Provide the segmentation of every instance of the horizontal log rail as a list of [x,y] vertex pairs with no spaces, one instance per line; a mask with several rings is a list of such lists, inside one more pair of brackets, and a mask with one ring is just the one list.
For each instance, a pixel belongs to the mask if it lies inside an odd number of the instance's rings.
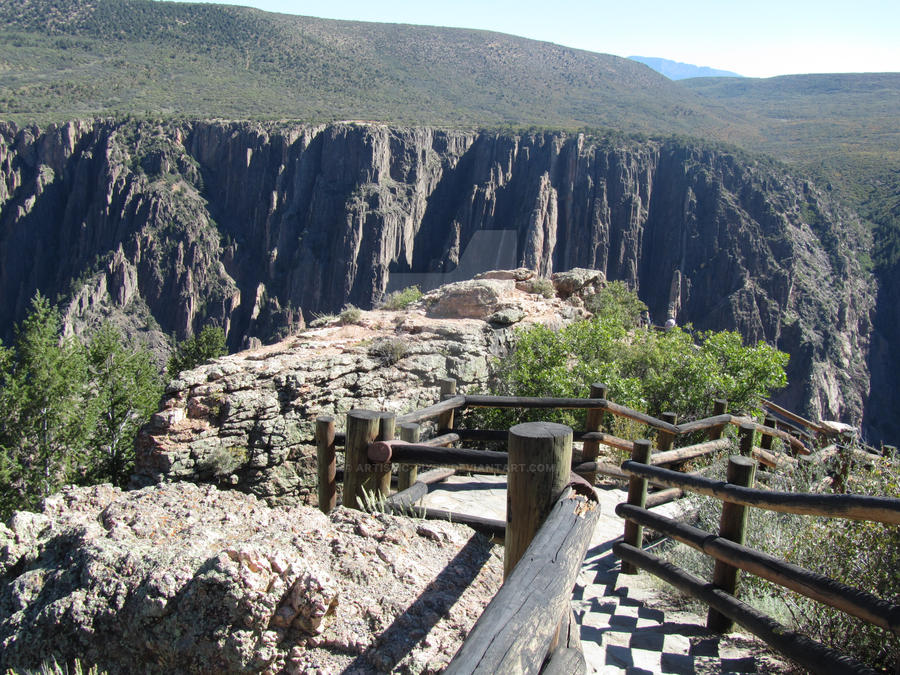
[[651,463],[654,465],[664,465],[688,460],[731,448],[732,442],[727,439],[718,439],[693,445],[666,451],[655,453],[651,455]]
[[900,499],[859,495],[801,493],[783,492],[746,488],[715,480],[626,460],[621,467],[626,474],[647,479],[659,485],[674,487],[719,499],[726,502],[765,509],[779,512],[881,522],[889,524],[900,524]]
[[427,407],[413,411],[397,417],[396,421],[398,425],[416,422],[420,422],[437,417],[444,413],[466,406],[466,396],[453,396]]
[[701,600],[720,613],[738,623],[786,656],[810,671],[816,673],[856,673],[862,675],[875,675],[875,671],[853,659],[828,648],[800,633],[786,628],[769,617],[708,582],[703,581],[680,568],[638,548],[619,542],[614,545],[613,552],[619,558],[660,578],[685,593]]
[[836,608],[896,634],[900,636],[900,607],[861,590],[846,585],[824,576],[689,525],[629,504],[621,503],[616,508],[617,515],[649,528],[694,548],[716,559],[790,589],[805,596]]
[[456,467],[463,466],[480,466],[498,469],[506,469],[508,461],[508,454],[504,452],[489,451],[460,448],[445,448],[422,444],[405,443],[401,441],[379,442],[377,441],[368,446],[368,459],[374,463],[384,463],[389,462],[422,464],[432,466]]
[[761,404],[763,408],[793,422],[814,432],[826,435],[831,435],[825,427],[817,423],[811,421],[766,399],[761,399]]
[[557,618],[570,611],[571,592],[581,566],[600,512],[599,504],[568,487],[559,498],[520,560],[484,611],[445,671],[448,675],[510,673],[533,673],[539,670],[556,638],[559,626]]
[[466,401],[465,406],[470,407],[547,409],[600,409],[615,415],[628,418],[637,421],[661,431],[677,434],[678,430],[676,426],[654,417],[612,402],[606,399],[597,399],[537,397],[495,396],[479,395],[470,395],[465,397]]

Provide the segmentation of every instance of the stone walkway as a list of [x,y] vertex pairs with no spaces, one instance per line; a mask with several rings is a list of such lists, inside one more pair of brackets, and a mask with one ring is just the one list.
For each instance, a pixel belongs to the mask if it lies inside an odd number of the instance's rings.
[[[612,545],[622,537],[624,521],[614,514],[615,505],[628,498],[623,489],[597,489],[601,504],[601,515],[573,592],[573,608],[581,629],[581,637],[589,673],[639,675],[662,673],[685,675],[697,673],[777,673],[787,671],[787,666],[751,636],[737,632],[723,637],[705,630],[705,617],[664,607],[669,604],[661,600],[659,587],[649,574],[621,575],[619,562],[612,553]],[[505,520],[506,497],[505,476],[454,476],[445,483],[437,485],[424,501],[426,506]],[[667,516],[676,507],[675,503],[654,510]]]

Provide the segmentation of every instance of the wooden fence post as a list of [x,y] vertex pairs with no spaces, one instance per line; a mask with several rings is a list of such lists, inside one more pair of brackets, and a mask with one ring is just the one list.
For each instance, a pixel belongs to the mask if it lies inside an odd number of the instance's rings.
[[[398,493],[408,488],[417,480],[418,468],[416,464],[401,464],[398,468]],[[420,439],[420,425],[417,423],[405,423],[400,426],[400,439],[409,443],[418,443]]]
[[508,578],[513,569],[528,547],[538,530],[569,481],[571,463],[573,430],[565,425],[547,422],[521,423],[510,428],[508,438],[508,470],[506,527],[504,561],[504,578]]
[[323,513],[328,514],[335,508],[337,496],[336,485],[335,425],[333,416],[318,416],[316,422],[317,463],[318,479],[318,506]]
[[[766,434],[762,434],[760,440],[760,447],[766,450],[771,450],[773,441],[773,437]],[[776,419],[770,415],[766,415],[764,422],[765,427],[776,428]]]
[[[598,408],[592,408],[587,411],[586,426],[586,431],[591,432],[596,432],[601,430],[603,414],[603,410]],[[582,462],[596,461],[599,454],[599,441],[593,440],[588,440],[583,442]],[[590,398],[597,398],[606,399],[608,391],[607,385],[600,383],[593,383],[590,388]],[[596,482],[597,472],[587,472],[583,477],[593,486]]]
[[[715,399],[713,403],[713,416],[723,415],[727,410],[727,400],[723,399]],[[722,437],[723,432],[726,425],[722,424],[711,428],[708,431],[708,440],[716,440]]]
[[361,509],[363,489],[372,492],[372,482],[371,465],[368,461],[367,452],[369,445],[376,440],[379,432],[380,413],[373,411],[355,409],[348,412],[346,429],[343,503],[347,508]]
[[[627,503],[641,508],[645,508],[647,493],[647,480],[643,478],[632,476],[629,481],[628,499]],[[643,527],[626,519],[624,533],[624,542],[638,548],[642,548]],[[645,439],[635,440],[631,460],[645,465],[650,463],[651,451],[651,442]],[[639,570],[631,563],[623,561],[621,568],[623,574],[635,574]]]
[[[658,431],[657,446],[660,451],[672,450],[676,436],[674,433],[666,431]],[[677,415],[673,412],[665,412],[660,415],[660,419],[670,424],[675,425],[677,424]]]
[[739,451],[741,456],[750,457],[752,453],[755,430],[754,424],[744,423],[739,426]]
[[[440,396],[441,400],[456,394],[457,388],[457,381],[452,378],[443,378],[439,380],[440,392]],[[454,427],[454,409],[440,414],[438,418],[438,434],[442,434],[447,432]]]
[[[742,545],[745,544],[748,507],[724,501],[720,521],[719,536]],[[741,456],[730,456],[727,470],[727,483],[752,488],[757,463],[749,457]],[[720,560],[716,560],[713,575],[713,584],[731,595],[737,595],[738,569]],[[709,609],[706,626],[711,630],[722,633],[732,631],[734,621],[715,610]]]
[[[373,477],[371,490],[373,494],[373,498],[380,501],[390,496],[391,486],[391,464],[389,461],[384,463],[372,464],[372,471]],[[379,428],[376,440],[381,441],[390,441],[395,439],[396,413],[382,412],[379,415]]]

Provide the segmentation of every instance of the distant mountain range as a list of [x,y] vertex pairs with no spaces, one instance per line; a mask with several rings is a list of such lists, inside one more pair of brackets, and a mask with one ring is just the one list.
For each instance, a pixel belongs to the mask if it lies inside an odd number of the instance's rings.
[[645,64],[657,72],[672,80],[678,80],[701,77],[745,77],[739,74],[729,71],[694,65],[657,57],[629,56],[629,59]]

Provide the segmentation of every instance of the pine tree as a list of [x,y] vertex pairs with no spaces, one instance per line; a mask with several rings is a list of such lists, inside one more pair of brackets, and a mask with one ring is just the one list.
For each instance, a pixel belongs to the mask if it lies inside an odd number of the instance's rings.
[[149,351],[142,347],[131,349],[126,346],[119,330],[110,323],[105,323],[92,337],[88,346],[88,372],[92,394],[91,413],[97,417],[90,445],[95,455],[92,477],[98,481],[110,481],[119,486],[125,486],[133,467],[133,446],[138,429],[156,409],[163,390],[162,380]]
[[39,292],[33,299],[30,314],[16,330],[16,341],[13,349],[4,349],[0,362],[0,508],[5,516],[13,508],[33,508],[43,498],[65,483],[77,481],[83,477],[87,456],[87,443],[94,422],[92,414],[85,414],[87,372],[84,348],[73,338],[60,339],[60,321],[58,313]]

